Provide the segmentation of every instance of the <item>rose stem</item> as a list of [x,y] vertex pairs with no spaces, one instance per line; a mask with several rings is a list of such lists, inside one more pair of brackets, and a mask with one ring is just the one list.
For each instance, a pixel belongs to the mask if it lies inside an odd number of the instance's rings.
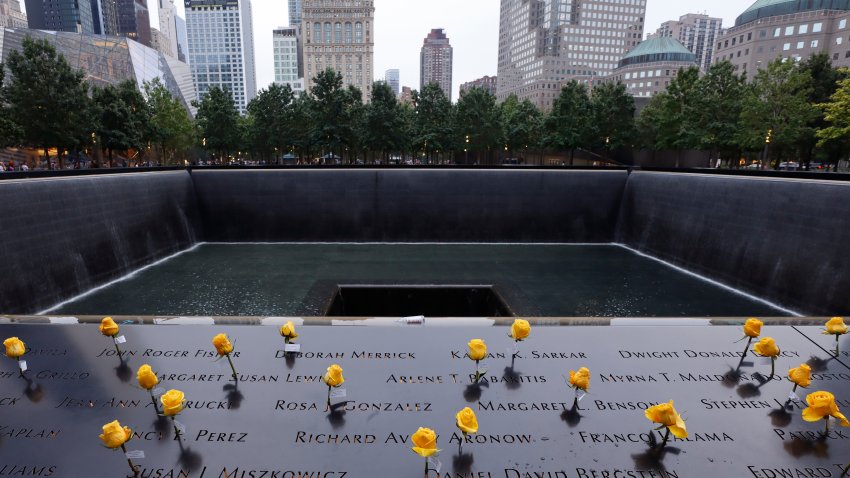
[[328,408],[330,408],[331,402],[330,396],[331,394],[331,387],[332,386],[328,385],[327,404]]
[[743,354],[742,359],[746,357],[748,353],[750,345],[751,345],[753,338],[751,337],[749,337],[749,339],[747,343],[747,345]]
[[476,365],[475,382],[477,384],[480,376],[479,373],[479,360],[477,360],[475,361]]
[[119,358],[121,358],[121,354],[122,355],[119,347],[117,341],[116,337],[113,337],[114,344],[116,351],[118,354]]
[[796,393],[797,390],[799,386],[799,384],[795,384],[794,388],[793,389],[792,393]]
[[230,354],[225,354],[226,357],[229,363],[232,370],[232,377],[235,379],[239,378],[238,377],[236,370],[231,359]]
[[[130,467],[135,477],[138,473],[137,469],[136,467],[128,456],[127,460]],[[126,458],[127,451],[126,448],[124,444],[123,445],[122,443],[121,448],[124,453]]]
[[459,444],[459,455],[462,455],[462,447],[463,441],[465,441],[467,435],[466,432],[463,432],[463,436]]
[[773,378],[775,374],[775,363],[776,359],[772,357],[771,362],[771,373],[767,380],[769,380]]
[[173,424],[176,436],[177,439],[178,437],[178,441],[181,437],[181,435],[179,429],[177,428],[176,421],[173,415],[171,415],[171,419]]
[[668,428],[662,442],[661,447],[662,451],[666,446],[666,445],[668,442],[670,434],[670,429]]
[[577,395],[574,399],[573,408],[573,410],[578,410],[578,399]]
[[153,390],[149,390],[152,402],[155,408],[156,413],[158,414],[160,413],[159,410],[158,406],[153,394]]
[[425,464],[425,478],[429,477],[428,476],[428,474],[429,466],[428,460],[426,457]]
[[848,464],[844,469],[842,474],[841,477],[842,478],[846,476],[850,470],[850,464]]
[[839,355],[839,338],[840,336],[836,334],[835,336],[836,340],[836,347],[835,354],[837,358]]
[[829,416],[825,416],[824,419],[826,423],[825,426],[825,431],[824,433],[825,437],[828,437],[829,433]]

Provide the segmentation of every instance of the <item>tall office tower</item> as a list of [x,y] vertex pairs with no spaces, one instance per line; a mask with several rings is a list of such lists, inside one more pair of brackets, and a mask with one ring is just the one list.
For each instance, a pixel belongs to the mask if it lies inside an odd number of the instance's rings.
[[198,95],[202,99],[211,86],[219,86],[230,91],[237,107],[241,113],[245,112],[248,102],[256,96],[256,84],[252,20],[250,0],[184,0],[185,5],[188,41],[188,58]]
[[684,45],[690,51],[696,55],[697,63],[703,71],[707,70],[712,63],[715,41],[720,37],[722,30],[722,18],[716,18],[703,14],[688,14],[683,16],[677,21],[665,21],[656,32],[656,36],[674,38]]
[[393,91],[396,97],[399,97],[400,93],[400,71],[397,69],[390,69],[386,70],[384,80],[390,87]]
[[151,31],[149,13],[146,0],[117,0],[117,14],[118,34],[130,38],[147,46],[151,46]]
[[298,36],[296,27],[279,27],[273,31],[273,45],[275,76],[275,83],[284,84],[289,85],[296,94],[304,91],[303,79],[299,75],[298,50]]
[[302,0],[289,0],[289,26],[298,26],[301,24],[302,14]]
[[27,16],[21,10],[19,0],[0,0],[0,28],[5,28],[24,29],[28,28]]
[[511,94],[516,94],[520,100],[529,99],[542,109],[550,109],[563,84],[574,79],[591,85],[601,81],[613,72],[623,55],[638,44],[643,38],[646,0],[501,0],[497,85],[497,97],[502,102]]
[[93,29],[95,34],[112,35],[118,35],[118,21],[117,0],[90,0],[93,22]]
[[60,31],[93,34],[94,30],[92,13],[90,1],[68,0],[26,0],[26,9],[29,28],[37,30]]
[[188,63],[188,45],[187,28],[185,19],[178,14],[175,17],[175,23],[177,38],[177,57],[180,62]]
[[342,74],[345,85],[352,85],[362,90],[364,101],[370,101],[373,79],[374,33],[374,0],[303,0],[302,23],[303,57],[305,89],[310,90],[313,85],[313,77],[329,67]]
[[420,91],[426,86],[431,83],[435,83],[439,85],[451,102],[452,84],[452,64],[453,50],[450,44],[449,38],[444,33],[443,29],[432,29],[424,40],[420,55]]
[[176,58],[178,54],[178,39],[176,21],[176,10],[174,0],[158,0],[159,14],[159,29],[162,35],[164,41],[160,43],[167,43],[167,45],[160,45],[160,51],[164,51],[170,56]]

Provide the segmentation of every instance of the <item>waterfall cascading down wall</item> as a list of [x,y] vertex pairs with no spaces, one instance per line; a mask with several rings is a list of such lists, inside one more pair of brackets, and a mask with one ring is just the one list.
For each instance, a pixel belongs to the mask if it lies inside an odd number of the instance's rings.
[[379,169],[299,170],[201,170],[0,181],[0,313],[35,313],[201,241],[244,242],[526,242],[620,243],[800,312],[838,315],[850,313],[850,295],[841,289],[850,282],[850,257],[843,248],[850,242],[850,183],[637,171]]
[[185,171],[148,173],[68,177],[64,178],[9,180],[0,181],[0,259],[0,310],[4,313],[35,313],[194,244],[197,225],[196,200],[190,176]]

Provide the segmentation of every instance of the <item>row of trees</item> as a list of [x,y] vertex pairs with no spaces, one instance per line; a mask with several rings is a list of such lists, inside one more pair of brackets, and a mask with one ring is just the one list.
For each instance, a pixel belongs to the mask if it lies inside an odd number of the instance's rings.
[[158,79],[143,85],[144,95],[132,81],[101,87],[90,87],[82,71],[72,68],[48,41],[25,38],[22,51],[10,51],[5,66],[0,63],[0,146],[23,146],[43,151],[47,167],[51,166],[50,150],[57,151],[56,161],[61,168],[68,154],[72,161],[79,161],[85,152],[100,150],[111,166],[117,152],[138,164],[148,157],[151,150],[155,150],[161,160],[173,161],[182,156],[194,143],[195,129],[187,110]]
[[807,164],[814,161],[835,164],[850,153],[850,117],[847,112],[850,107],[850,88],[848,70],[834,68],[826,54],[821,53],[799,62],[779,58],[758,72],[750,83],[736,71],[730,62],[714,64],[702,77],[697,67],[680,71],[664,92],[654,97],[638,118],[636,139],[639,147],[658,150],[696,150],[711,151],[714,158],[724,158],[729,166],[738,167],[743,156],[776,167],[781,161],[797,161]]
[[272,160],[287,152],[306,158],[317,156],[387,162],[391,156],[415,156],[430,162],[451,158],[480,162],[493,162],[500,152],[509,156],[535,154],[541,150],[574,151],[579,148],[615,148],[627,144],[633,131],[634,101],[621,84],[608,84],[595,88],[591,94],[584,85],[575,82],[566,85],[551,114],[543,114],[528,100],[520,102],[514,95],[498,105],[494,96],[485,90],[476,88],[466,92],[454,106],[438,85],[432,84],[415,93],[413,104],[400,103],[388,85],[377,81],[373,86],[371,102],[364,104],[361,90],[351,86],[344,87],[341,74],[329,69],[318,74],[309,95],[295,96],[288,86],[274,85],[261,91],[248,105],[246,116],[240,117],[228,92],[218,88],[211,89],[200,103],[197,119],[206,147],[221,157],[227,157],[235,151],[250,151],[261,159]]
[[664,150],[703,150],[737,168],[740,158],[748,156],[774,162],[796,160],[834,163],[850,154],[850,73],[833,67],[824,53],[800,62],[778,59],[747,82],[728,61],[715,64],[703,75],[695,68],[681,70],[662,94],[655,95],[635,120],[635,102],[621,83],[605,83],[591,88],[574,81],[564,85],[550,112],[541,112],[530,100],[520,101],[513,95],[499,105],[493,95],[482,89],[471,89],[454,106],[436,84],[414,93],[413,105],[400,103],[385,82],[374,83],[371,101],[365,104],[361,90],[343,84],[342,75],[330,69],[319,73],[309,94],[295,95],[289,87],[275,84],[263,90],[247,105],[247,113],[241,116],[228,90],[211,88],[197,106],[197,115],[193,122],[183,104],[158,80],[143,85],[141,93],[133,82],[91,89],[80,70],[75,70],[47,41],[25,39],[22,52],[10,52],[4,69],[0,64],[0,146],[22,146],[43,150],[49,166],[49,151],[56,151],[60,167],[68,154],[75,161],[83,152],[100,151],[110,166],[118,155],[138,163],[154,156],[166,164],[181,159],[195,159],[208,153],[222,163],[241,155],[272,163],[289,157],[388,162],[392,156],[415,157],[429,162],[460,161],[491,163],[500,157],[527,157],[546,152],[566,153],[571,161],[577,149],[608,155],[615,150],[639,149]]

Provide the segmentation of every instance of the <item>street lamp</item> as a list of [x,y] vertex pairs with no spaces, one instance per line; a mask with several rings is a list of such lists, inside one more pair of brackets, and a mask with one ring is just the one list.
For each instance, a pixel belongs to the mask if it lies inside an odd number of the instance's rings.
[[764,158],[763,159],[762,169],[766,169],[768,161],[769,147],[772,140],[772,136],[773,134],[772,129],[769,129],[766,135],[765,140]]

